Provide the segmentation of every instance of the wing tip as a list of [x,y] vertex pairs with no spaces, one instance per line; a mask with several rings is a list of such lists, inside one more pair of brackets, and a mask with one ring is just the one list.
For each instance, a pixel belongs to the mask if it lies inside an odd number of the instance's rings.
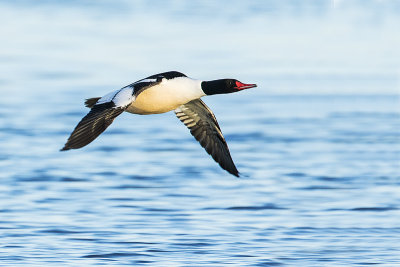
[[240,174],[242,174],[235,168],[236,169],[231,170],[233,169],[226,169],[227,172],[237,177],[238,178],[240,178]]
[[66,151],[71,149],[69,146],[68,148],[66,144],[64,147],[59,150],[62,151]]

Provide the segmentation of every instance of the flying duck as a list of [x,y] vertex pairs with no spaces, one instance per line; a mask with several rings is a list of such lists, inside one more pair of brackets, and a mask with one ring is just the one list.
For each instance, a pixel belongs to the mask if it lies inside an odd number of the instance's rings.
[[99,136],[114,120],[117,116],[125,111],[130,113],[143,115],[164,113],[173,110],[180,121],[184,123],[195,138],[220,166],[231,174],[239,177],[239,173],[231,157],[227,144],[212,110],[199,98],[208,95],[231,93],[255,87],[257,84],[246,84],[234,79],[223,79],[207,81],[203,81],[190,78],[182,73],[175,71],[171,71],[153,75],[135,82],[101,97],[90,98],[85,101],[86,107],[91,108],[90,112],[80,121],[71,134],[61,151],[80,148],[86,146]]

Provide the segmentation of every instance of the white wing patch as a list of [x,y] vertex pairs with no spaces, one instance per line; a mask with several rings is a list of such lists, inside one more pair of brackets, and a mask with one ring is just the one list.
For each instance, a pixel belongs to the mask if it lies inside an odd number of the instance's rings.
[[115,96],[121,89],[114,91],[107,94],[102,97],[98,100],[96,104],[101,104],[109,102],[111,102]]
[[155,78],[151,78],[149,79],[148,77],[147,79],[143,79],[136,82],[133,84],[142,83],[142,82],[145,83],[149,82],[152,83],[157,81],[157,79]]
[[114,97],[112,101],[114,102],[117,107],[125,107],[129,105],[133,101],[135,97],[133,95],[133,88],[131,87],[124,87],[126,88],[122,88]]
[[124,88],[117,90],[107,94],[98,100],[96,104],[101,104],[105,103],[112,102],[114,103],[116,107],[125,107],[132,103],[135,99],[133,95],[133,88],[131,87],[124,87]]

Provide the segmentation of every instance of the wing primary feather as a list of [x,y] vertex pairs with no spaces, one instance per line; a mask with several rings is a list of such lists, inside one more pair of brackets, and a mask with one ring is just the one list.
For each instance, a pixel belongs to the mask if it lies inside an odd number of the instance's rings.
[[103,132],[108,128],[117,116],[121,114],[125,109],[121,107],[117,107],[111,102],[107,103],[94,105],[90,112],[80,121],[71,134],[61,151],[72,149],[77,149],[86,146],[94,140]]
[[218,123],[213,113],[212,112],[201,99],[196,99],[185,104],[176,109],[175,112],[176,116],[188,127],[191,133],[200,144],[213,159],[224,169],[233,175],[239,177],[239,173],[231,157],[228,146],[222,133]]

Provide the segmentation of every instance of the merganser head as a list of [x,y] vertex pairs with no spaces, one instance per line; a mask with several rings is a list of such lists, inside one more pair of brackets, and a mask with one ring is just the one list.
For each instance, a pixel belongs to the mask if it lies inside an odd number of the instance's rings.
[[246,89],[252,88],[258,86],[255,84],[245,84],[235,79],[221,79],[219,80],[207,81],[203,81],[201,85],[203,90],[206,95],[221,94],[231,93],[239,91]]

